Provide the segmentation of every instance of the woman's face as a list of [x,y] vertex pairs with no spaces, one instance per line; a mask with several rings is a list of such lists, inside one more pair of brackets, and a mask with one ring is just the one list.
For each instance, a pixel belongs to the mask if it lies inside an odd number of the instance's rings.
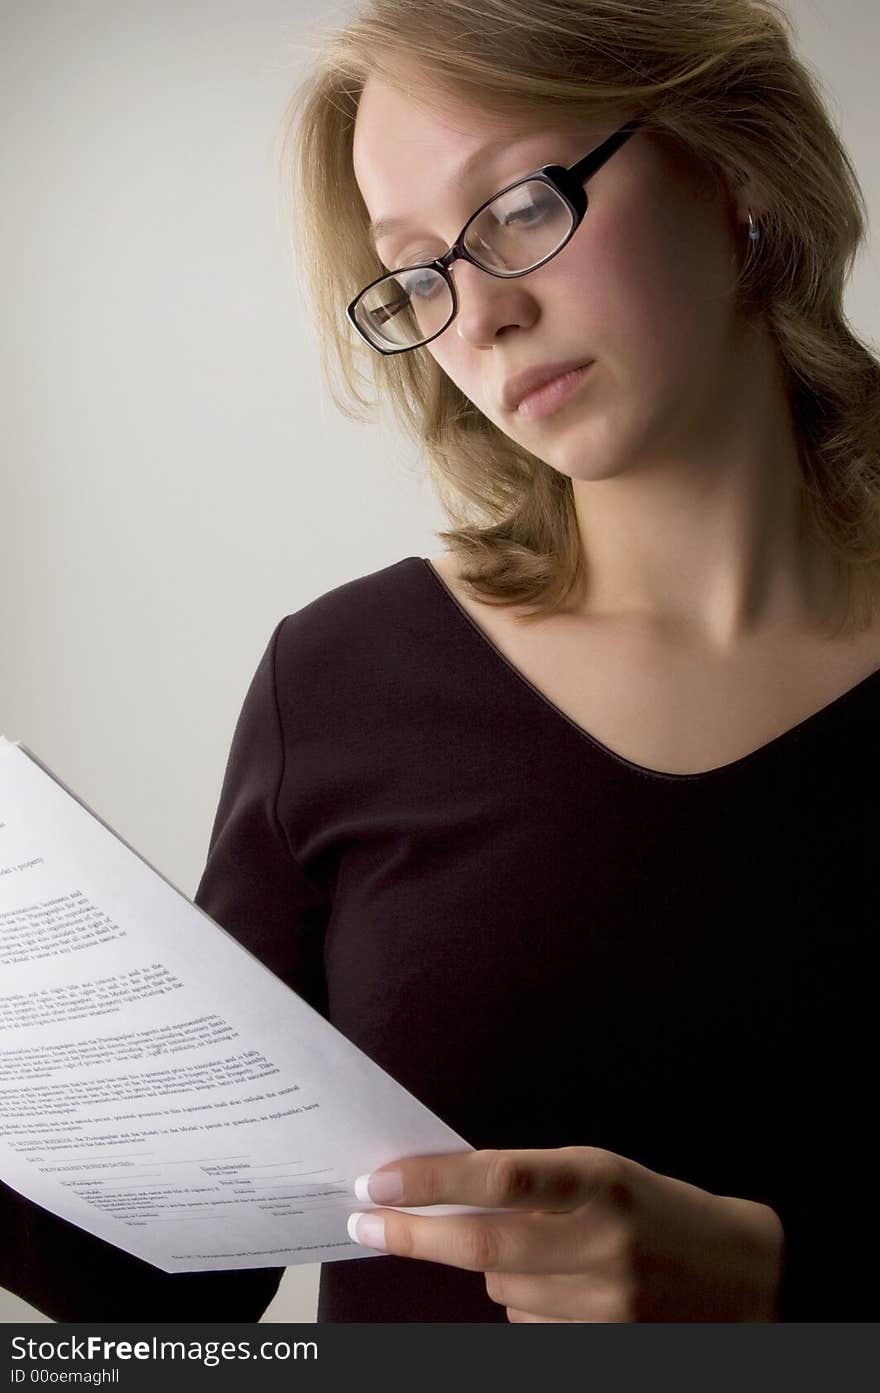
[[[713,414],[723,410],[742,327],[734,314],[731,291],[746,233],[732,201],[668,141],[637,131],[586,184],[590,206],[579,228],[557,257],[522,278],[502,280],[460,260],[451,268],[459,299],[459,314],[441,335],[415,352],[429,353],[473,404],[508,436],[571,478],[606,478],[652,457],[667,459],[711,437]],[[377,240],[377,251],[388,270],[441,254],[454,241],[470,214],[488,197],[514,179],[550,162],[569,166],[605,138],[626,118],[593,129],[513,124],[458,102],[433,105],[422,87],[418,102],[370,77],[361,95],[354,135],[354,171],[371,219],[405,218],[408,228]],[[576,391],[548,415],[530,419],[503,404],[503,388],[514,373],[548,364],[593,362]],[[490,142],[495,143],[461,175],[458,168]]]

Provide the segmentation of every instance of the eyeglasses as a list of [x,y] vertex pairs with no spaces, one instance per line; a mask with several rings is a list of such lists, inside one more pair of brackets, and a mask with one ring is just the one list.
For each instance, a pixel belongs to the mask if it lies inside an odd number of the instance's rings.
[[349,320],[368,345],[383,355],[404,352],[431,342],[449,326],[458,311],[458,300],[449,267],[460,258],[499,278],[516,278],[535,270],[558,254],[571,238],[585,216],[589,201],[584,185],[643,123],[634,117],[572,166],[546,165],[505,187],[480,206],[467,222],[455,242],[443,256],[390,272],[363,288],[345,309]]

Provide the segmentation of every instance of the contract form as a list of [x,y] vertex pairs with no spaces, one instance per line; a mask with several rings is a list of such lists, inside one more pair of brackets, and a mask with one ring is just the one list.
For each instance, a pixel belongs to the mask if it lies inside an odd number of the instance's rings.
[[[302,1264],[385,1255],[350,1241],[346,1228],[348,1213],[370,1207],[354,1197],[354,1177],[405,1156],[474,1149],[156,870],[68,788],[24,744],[0,739],[0,1180],[64,1219],[169,1273]],[[467,1204],[409,1207],[406,1212],[432,1215],[490,1212]]]

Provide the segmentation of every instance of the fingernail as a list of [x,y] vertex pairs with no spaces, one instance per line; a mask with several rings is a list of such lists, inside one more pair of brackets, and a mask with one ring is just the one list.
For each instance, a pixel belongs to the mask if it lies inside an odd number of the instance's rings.
[[371,1201],[381,1204],[389,1204],[401,1202],[404,1197],[403,1177],[401,1172],[395,1170],[361,1175],[355,1180],[354,1189],[356,1197],[362,1201]]
[[385,1226],[383,1218],[374,1214],[361,1212],[355,1212],[350,1215],[347,1222],[348,1233],[353,1242],[381,1249],[385,1248],[384,1230]]

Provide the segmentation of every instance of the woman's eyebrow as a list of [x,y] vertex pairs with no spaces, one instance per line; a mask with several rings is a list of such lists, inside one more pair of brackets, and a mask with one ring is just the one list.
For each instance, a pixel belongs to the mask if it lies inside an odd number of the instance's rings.
[[395,232],[404,231],[408,226],[413,226],[413,230],[419,230],[406,219],[391,217],[379,219],[370,223],[369,229],[372,240],[375,246],[384,238]]
[[[450,181],[454,183],[467,179],[476,167],[486,159],[487,155],[512,146],[528,137],[507,135],[487,142],[469,156],[453,171]],[[375,246],[381,239],[390,235],[410,228],[414,231],[427,231],[417,227],[407,218],[390,216],[376,219],[369,223],[369,233]]]

